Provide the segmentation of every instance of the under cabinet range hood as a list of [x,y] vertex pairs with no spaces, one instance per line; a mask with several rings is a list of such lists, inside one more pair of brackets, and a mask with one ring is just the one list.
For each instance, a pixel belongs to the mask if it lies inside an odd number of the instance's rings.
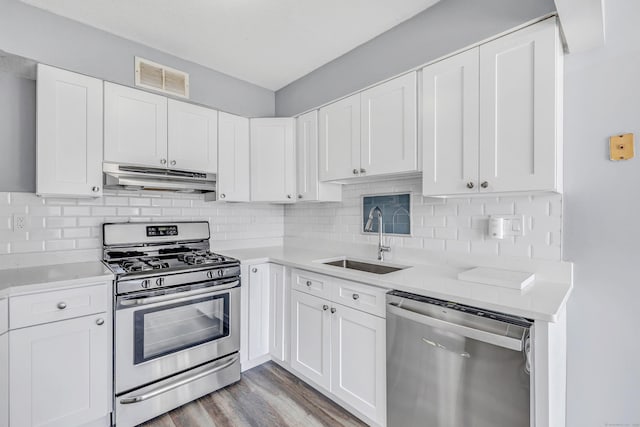
[[171,191],[175,192],[192,193],[214,193],[216,189],[216,174],[196,172],[173,169],[145,167],[110,163],[103,163],[104,181],[104,187],[108,189],[141,190]]

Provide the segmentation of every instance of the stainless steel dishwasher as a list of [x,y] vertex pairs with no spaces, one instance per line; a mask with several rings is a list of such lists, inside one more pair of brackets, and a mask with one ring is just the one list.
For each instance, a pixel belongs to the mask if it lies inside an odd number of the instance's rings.
[[530,427],[530,347],[529,332],[533,322],[525,319],[399,291],[390,291],[387,296],[387,427]]

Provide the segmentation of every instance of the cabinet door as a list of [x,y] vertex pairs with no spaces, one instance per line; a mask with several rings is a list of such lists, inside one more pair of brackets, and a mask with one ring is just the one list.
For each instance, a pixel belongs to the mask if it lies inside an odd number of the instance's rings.
[[427,196],[476,193],[479,187],[478,180],[479,109],[479,49],[475,48],[423,68],[422,72],[423,84],[423,194]]
[[356,94],[319,109],[319,169],[320,181],[326,181],[339,180],[359,176],[360,172],[360,141],[361,137],[360,120],[361,113],[360,94]]
[[9,381],[8,338],[8,333],[0,334],[0,427],[9,427]]
[[335,313],[332,314],[331,324],[332,332],[331,337],[332,363],[331,392],[370,418],[384,425],[386,418],[386,332],[384,319],[340,305],[334,304]]
[[269,296],[270,300],[269,307],[269,351],[272,357],[281,361],[285,361],[285,351],[286,337],[285,328],[287,316],[286,303],[284,268],[283,265],[269,264]]
[[318,111],[313,111],[296,118],[296,143],[297,169],[296,181],[298,201],[341,201],[341,185],[337,184],[319,183],[318,164]]
[[168,104],[168,162],[170,168],[189,170],[201,172],[217,173],[218,140],[218,118],[217,111],[199,106],[169,99]]
[[219,153],[217,183],[218,200],[229,201],[250,201],[250,151],[249,128],[249,119],[231,114],[219,112],[219,130],[218,147]]
[[561,59],[557,39],[557,30],[554,19],[545,21],[480,46],[480,180],[483,185],[479,191],[511,191],[554,190],[556,186],[557,141],[559,104],[556,97],[562,74],[557,75],[557,67]]
[[269,313],[269,284],[270,268],[269,264],[250,265],[248,301],[248,358],[250,361],[256,359],[269,353],[269,324],[270,320]]
[[104,161],[109,162],[139,165],[162,168],[167,166],[167,98],[127,87],[105,82],[104,87],[105,94],[104,107]]
[[251,200],[267,202],[294,202],[296,189],[295,178],[295,118],[267,118],[251,119]]
[[362,122],[361,155],[361,172],[368,176],[371,175],[388,174],[417,171],[417,97],[416,72],[412,72],[362,92],[361,97]]
[[330,351],[331,339],[329,301],[296,291],[291,291],[291,365],[293,369],[325,389],[329,390],[331,377],[330,372]]
[[101,80],[43,65],[38,63],[37,81],[37,194],[80,197],[87,196],[96,197],[102,195],[103,98],[103,85]]
[[[94,315],[15,330],[9,333],[10,350],[10,418],[12,426],[66,427],[80,425],[105,416],[109,411],[111,373],[110,356],[112,349],[108,326],[104,314]],[[99,318],[104,321],[100,326]]]

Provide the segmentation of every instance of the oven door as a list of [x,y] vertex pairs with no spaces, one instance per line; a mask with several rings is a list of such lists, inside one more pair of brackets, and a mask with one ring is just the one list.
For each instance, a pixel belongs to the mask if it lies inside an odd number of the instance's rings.
[[145,294],[119,296],[116,301],[114,353],[115,357],[115,393],[120,394],[189,369],[240,350],[240,293],[239,280],[206,283],[195,289],[163,295]]

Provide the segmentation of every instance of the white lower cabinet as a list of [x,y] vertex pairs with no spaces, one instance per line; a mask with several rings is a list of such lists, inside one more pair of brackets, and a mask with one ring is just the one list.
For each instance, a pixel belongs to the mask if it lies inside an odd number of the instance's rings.
[[383,424],[386,417],[386,324],[384,319],[344,306],[335,304],[332,308],[331,323],[331,392],[366,416]]
[[331,339],[329,301],[310,295],[296,291],[291,291],[291,367],[326,390],[330,389],[330,349]]
[[9,331],[10,395],[10,426],[64,427],[79,426],[99,419],[110,412],[109,403],[111,396],[111,381],[110,356],[112,351],[109,333],[109,316],[104,313]]
[[368,418],[376,425],[385,425],[386,417],[386,326],[384,319],[307,293],[291,290],[291,367],[296,371]]
[[8,333],[0,334],[0,427],[9,427],[9,387],[8,350],[9,352],[8,343]]
[[269,353],[269,288],[270,264],[266,264],[250,265],[248,281],[244,283],[248,286],[248,339],[247,356],[249,361],[256,360],[268,355]]
[[285,361],[287,353],[285,349],[287,344],[286,335],[287,324],[286,326],[286,310],[285,269],[282,265],[270,264],[269,271],[269,352],[272,358],[281,361]]

